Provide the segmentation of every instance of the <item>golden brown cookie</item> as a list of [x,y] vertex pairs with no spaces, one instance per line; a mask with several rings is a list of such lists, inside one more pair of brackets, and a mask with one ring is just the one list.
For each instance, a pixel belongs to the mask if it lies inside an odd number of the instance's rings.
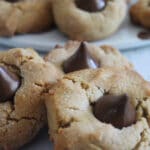
[[141,76],[132,70],[128,69],[110,68],[108,67],[95,70],[87,70],[75,72],[67,75],[61,80],[51,89],[47,90],[45,94],[45,99],[47,110],[51,138],[53,139],[54,143],[55,150],[125,150],[150,150],[150,127],[149,129],[150,121],[150,83],[146,82]]
[[139,0],[138,2],[131,7],[130,13],[132,21],[137,24],[141,25],[146,28],[149,28],[150,30],[150,0]]
[[56,69],[54,65],[45,62],[34,50],[30,49],[14,49],[4,52],[0,52],[0,148],[3,148],[5,150],[14,150],[31,141],[42,127],[46,124],[46,113],[44,103],[42,99],[42,93],[44,90],[46,85],[55,83],[60,76],[61,78],[61,73]]
[[53,10],[55,21],[60,30],[61,31],[72,39],[76,40],[85,41],[91,41],[105,38],[109,36],[115,32],[119,27],[123,20],[124,20],[126,13],[127,4],[125,0],[52,0]]
[[51,4],[51,0],[22,0],[18,1],[8,0],[0,0],[0,35],[3,36],[11,36],[15,34],[19,34],[37,32],[41,32],[50,29],[51,23],[52,25],[52,15]]
[[68,41],[64,46],[60,46],[58,45],[45,56],[45,60],[50,62],[54,64],[59,67],[62,71],[66,73],[83,69],[90,68],[97,68],[107,66],[123,68],[123,67],[128,68],[132,68],[132,64],[128,62],[128,60],[123,56],[121,54],[118,50],[110,46],[103,46],[99,47],[86,42]]

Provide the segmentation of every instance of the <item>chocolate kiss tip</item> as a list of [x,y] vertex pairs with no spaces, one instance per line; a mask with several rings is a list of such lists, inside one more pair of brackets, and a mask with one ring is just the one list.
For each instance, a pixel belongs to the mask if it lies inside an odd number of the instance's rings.
[[65,73],[67,73],[83,69],[91,68],[95,69],[99,67],[100,65],[100,63],[92,57],[88,51],[88,48],[86,42],[81,42],[81,43],[78,49],[69,59],[64,62],[63,67]]

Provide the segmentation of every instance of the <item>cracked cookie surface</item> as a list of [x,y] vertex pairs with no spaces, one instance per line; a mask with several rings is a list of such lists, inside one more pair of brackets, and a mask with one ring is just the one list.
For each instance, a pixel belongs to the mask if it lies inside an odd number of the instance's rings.
[[[97,1],[93,0],[56,0],[52,0],[52,4],[54,16],[55,21],[59,29],[73,40],[87,41],[91,41],[105,38],[109,36],[115,32],[117,30],[124,19],[126,14],[127,5],[125,0],[99,0]],[[76,1],[78,2],[79,1],[79,8],[76,4]],[[80,3],[81,3],[84,2],[81,7],[80,8]],[[92,6],[94,5],[94,7],[88,7],[88,6]],[[103,6],[104,7],[100,8],[99,7],[103,5]],[[92,2],[96,2],[94,4]],[[86,6],[88,4],[87,9]]]
[[[150,123],[150,84],[144,80],[141,76],[134,71],[129,69],[125,69],[113,68],[106,67],[101,69],[91,70],[87,70],[75,72],[67,75],[55,85],[52,89],[48,90],[45,94],[45,100],[46,104],[50,130],[49,132],[54,142],[55,150],[86,150],[84,149],[93,150],[117,150],[115,149],[124,150],[146,150],[150,149],[150,131],[149,127]],[[119,129],[115,127],[110,123],[106,123],[99,120],[94,116],[93,111],[93,106],[98,100],[100,98],[109,94],[116,95],[123,94],[127,94],[130,102],[134,108],[136,113],[136,122],[126,127]]]
[[150,0],[139,0],[138,2],[131,7],[130,12],[131,17],[132,21],[136,24],[141,25],[146,28],[150,29],[150,18],[149,20],[150,16]]
[[[38,132],[46,123],[46,118],[45,107],[41,96],[46,84],[52,84],[56,82],[59,77],[61,77],[61,74],[54,65],[45,62],[34,50],[30,49],[13,49],[5,52],[0,52],[0,67],[4,67],[8,70],[20,76],[21,82],[19,87],[15,93],[13,98],[5,99],[5,102],[2,102],[2,100],[0,97],[0,147],[6,150],[16,149],[27,143],[31,141]],[[2,92],[0,92],[0,96],[4,96]],[[1,81],[0,86],[1,88],[2,81]],[[2,79],[0,74],[0,80]]]
[[[133,67],[131,63],[116,49],[110,46],[106,46],[106,45],[99,47],[85,42],[82,44],[84,42],[71,41],[69,41],[63,46],[58,45],[45,56],[45,61],[48,61],[54,64],[59,67],[63,72],[64,70],[64,63],[72,56],[78,51],[82,51],[85,49],[90,54],[93,59],[94,60],[99,63],[99,66],[97,67],[104,67],[106,66],[124,68],[131,68]],[[75,59],[70,68],[72,68],[80,62],[80,64],[81,66],[85,59],[85,57],[80,57],[79,59]],[[85,66],[84,69],[89,68],[89,66]],[[83,44],[84,48],[80,48]],[[87,61],[89,62],[92,60],[90,59]],[[78,70],[82,69],[83,68],[78,68]],[[75,69],[74,71],[76,71]],[[69,62],[68,63],[69,65]]]
[[16,2],[12,2],[4,0],[0,0],[0,35],[3,36],[11,36],[15,34],[19,34],[37,32],[41,32],[50,29],[50,27],[52,23],[52,15],[51,4],[51,0],[21,0]]

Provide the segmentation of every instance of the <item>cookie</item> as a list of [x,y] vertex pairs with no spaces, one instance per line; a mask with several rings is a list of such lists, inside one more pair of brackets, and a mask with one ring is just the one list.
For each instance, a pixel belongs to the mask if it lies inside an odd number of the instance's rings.
[[139,0],[137,3],[132,6],[130,10],[130,14],[131,18],[134,23],[142,26],[146,28],[150,29],[150,18],[149,20],[150,16],[150,1],[148,0]]
[[58,45],[45,56],[45,61],[48,61],[54,64],[60,68],[64,73],[67,73],[83,69],[90,68],[97,68],[107,66],[115,66],[120,68],[123,67],[128,68],[132,68],[132,64],[128,62],[128,60],[123,56],[122,56],[118,50],[109,46],[100,46],[102,47],[95,46],[86,42],[82,42],[70,41],[66,43],[65,46],[60,46]]
[[149,127],[150,123],[150,83],[145,81],[143,78],[134,71],[130,69],[120,68],[105,67],[100,69],[92,70],[84,70],[68,74],[61,80],[51,89],[45,93],[45,100],[46,104],[49,123],[50,133],[51,137],[54,142],[55,150],[125,150],[150,150],[150,131]]
[[125,0],[74,0],[52,0],[53,9],[54,17],[56,23],[60,30],[61,31],[72,39],[76,40],[85,41],[91,41],[105,38],[109,36],[115,32],[117,30],[124,19],[126,14],[127,4]]
[[11,36],[15,34],[22,34],[26,33],[41,32],[50,29],[50,27],[52,23],[52,15],[51,0],[0,0],[0,36]]
[[44,61],[34,50],[30,49],[14,49],[4,52],[0,52],[0,148],[7,150],[14,150],[31,141],[42,127],[46,124],[46,113],[44,103],[42,99],[42,94],[47,84],[54,84],[61,75],[60,71],[53,65]]

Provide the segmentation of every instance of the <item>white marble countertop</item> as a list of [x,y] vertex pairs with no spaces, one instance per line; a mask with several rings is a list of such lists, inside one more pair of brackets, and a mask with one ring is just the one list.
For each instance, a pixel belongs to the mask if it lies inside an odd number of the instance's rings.
[[[142,48],[129,50],[121,52],[124,54],[122,55],[124,55],[134,64],[135,68],[146,80],[150,81],[150,46],[148,47]],[[41,146],[43,150],[52,150],[52,144],[49,142],[48,137],[47,130],[45,129],[43,130],[42,130],[40,134],[33,140],[31,144],[29,144],[20,150],[41,150]],[[3,48],[0,44],[0,48],[1,50],[5,49],[9,49],[8,48],[4,47]]]

